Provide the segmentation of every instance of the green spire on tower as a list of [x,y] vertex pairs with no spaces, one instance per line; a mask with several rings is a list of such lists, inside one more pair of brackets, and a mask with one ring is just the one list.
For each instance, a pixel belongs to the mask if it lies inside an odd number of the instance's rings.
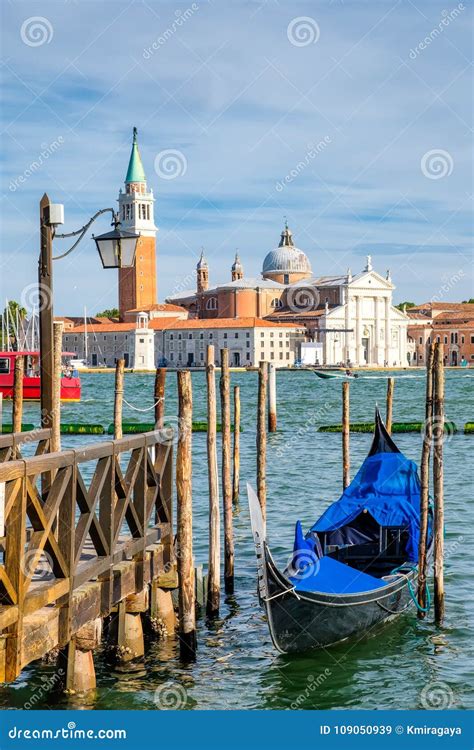
[[127,183],[146,182],[146,178],[137,142],[137,128],[133,127],[133,138],[132,149],[125,181]]

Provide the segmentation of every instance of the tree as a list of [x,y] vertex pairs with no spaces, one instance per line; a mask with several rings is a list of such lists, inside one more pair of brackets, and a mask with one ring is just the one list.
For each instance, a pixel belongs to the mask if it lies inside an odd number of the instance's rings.
[[469,300],[465,300],[464,299],[463,304],[474,304],[474,298],[470,298]]
[[119,317],[119,310],[116,308],[110,308],[112,309],[107,309],[101,312],[96,312],[96,317],[115,318]]
[[417,305],[413,302],[407,301],[397,304],[395,307],[400,310],[403,311],[404,307],[409,308],[415,307]]
[[16,301],[10,300],[7,306],[5,307],[1,316],[1,346],[2,350],[6,350],[9,341],[13,349],[17,348],[17,334],[21,332],[17,330],[17,321],[19,329],[27,316],[27,310]]

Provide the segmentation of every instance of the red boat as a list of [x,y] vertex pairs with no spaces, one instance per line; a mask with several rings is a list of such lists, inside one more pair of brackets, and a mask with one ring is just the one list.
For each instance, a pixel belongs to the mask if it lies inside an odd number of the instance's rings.
[[[23,385],[23,396],[24,400],[40,401],[40,364],[38,351],[5,351],[0,353],[0,392],[5,399],[11,399],[13,395],[15,360],[19,357],[25,357],[25,365]],[[72,353],[64,352],[62,356],[64,362],[61,383],[61,401],[70,402],[80,401],[81,395],[81,382],[77,372],[69,365],[68,360],[76,356]]]

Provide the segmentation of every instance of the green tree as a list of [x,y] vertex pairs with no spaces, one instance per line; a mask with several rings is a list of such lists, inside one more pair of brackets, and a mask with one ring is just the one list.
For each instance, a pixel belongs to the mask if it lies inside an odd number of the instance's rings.
[[27,310],[14,300],[10,300],[0,316],[1,320],[1,346],[2,350],[7,349],[8,340],[10,340],[10,344],[15,348],[17,342],[15,333],[17,324],[17,319],[20,324],[27,318]]
[[464,299],[463,304],[474,304],[474,298],[470,298],[469,300],[465,300]]
[[403,310],[405,306],[407,310],[408,309],[416,306],[416,303],[410,301],[406,301],[398,304],[395,307],[400,310],[403,311]]
[[116,318],[119,317],[119,310],[116,308],[110,308],[112,309],[107,309],[101,312],[96,312],[96,317]]

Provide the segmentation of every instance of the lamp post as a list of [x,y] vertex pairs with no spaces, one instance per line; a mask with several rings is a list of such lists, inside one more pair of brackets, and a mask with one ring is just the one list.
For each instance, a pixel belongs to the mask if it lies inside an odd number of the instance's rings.
[[[113,231],[97,236],[93,236],[104,268],[116,268],[133,267],[137,242],[140,235],[121,230],[118,216],[112,208],[100,209],[81,229],[65,234],[56,234],[56,226],[64,223],[64,210],[61,204],[52,204],[45,193],[40,202],[40,233],[41,243],[38,274],[39,294],[40,371],[41,379],[41,424],[43,428],[51,428],[53,419],[53,369],[54,365],[53,334],[53,260],[58,260],[72,253],[97,217],[109,211],[113,218]],[[57,256],[53,256],[53,237],[64,238],[77,236],[77,239],[67,251]]]

